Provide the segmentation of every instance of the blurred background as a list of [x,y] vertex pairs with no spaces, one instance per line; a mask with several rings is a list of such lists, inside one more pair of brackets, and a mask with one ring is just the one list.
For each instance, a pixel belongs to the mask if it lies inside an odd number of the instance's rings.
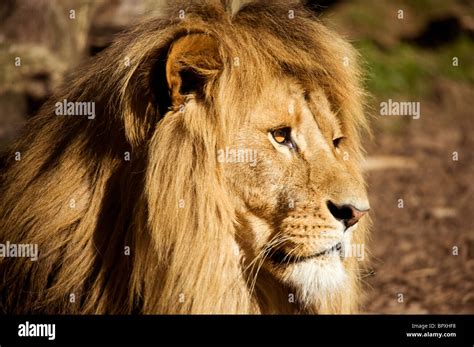
[[[366,74],[365,84],[371,95],[367,103],[374,134],[373,139],[365,138],[368,158],[365,164],[374,225],[370,248],[371,264],[364,278],[367,294],[364,311],[371,313],[474,313],[474,212],[471,203],[474,198],[474,110],[474,21],[474,2],[470,0],[328,0],[312,1],[305,2],[328,25],[349,39],[361,53]],[[65,73],[87,57],[95,55],[110,44],[115,34],[140,19],[160,13],[161,0],[2,0],[0,4],[0,153],[15,138],[27,119],[33,115],[60,82]],[[421,118],[380,115],[380,103],[389,101],[420,102]]]

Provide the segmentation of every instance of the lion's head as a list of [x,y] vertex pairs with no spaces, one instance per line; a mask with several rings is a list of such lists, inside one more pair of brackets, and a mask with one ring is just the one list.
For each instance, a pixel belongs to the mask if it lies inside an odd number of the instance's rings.
[[[236,313],[353,312],[357,307],[359,264],[351,249],[365,242],[364,216],[369,207],[364,184],[358,165],[361,158],[359,130],[366,127],[356,57],[352,48],[296,3],[270,4],[248,4],[232,15],[218,1],[171,8],[167,18],[147,22],[126,34],[96,60],[79,70],[72,82],[45,105],[13,152],[23,152],[24,160],[12,161],[1,184],[5,198],[0,205],[0,241],[38,243],[41,257],[36,264],[6,258],[0,265],[5,284],[0,285],[8,300],[0,304],[5,312],[188,313],[215,312]],[[60,117],[52,112],[54,103],[61,100],[95,102],[96,118]],[[81,298],[70,303],[71,293]],[[15,292],[25,285],[29,290]]]
[[225,171],[241,225],[237,234],[239,243],[248,254],[247,259],[262,259],[263,268],[296,291],[296,299],[306,305],[314,304],[350,285],[352,270],[345,256],[352,256],[352,237],[360,218],[368,211],[369,206],[362,179],[350,155],[354,155],[354,144],[350,138],[352,134],[332,110],[324,91],[317,84],[304,86],[293,78],[280,77],[273,80],[269,80],[245,125],[237,130],[227,152],[240,154],[253,153],[254,157],[250,164],[245,160],[227,165]]

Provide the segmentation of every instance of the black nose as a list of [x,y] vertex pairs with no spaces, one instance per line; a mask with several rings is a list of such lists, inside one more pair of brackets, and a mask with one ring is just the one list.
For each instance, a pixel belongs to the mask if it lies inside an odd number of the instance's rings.
[[358,209],[352,205],[348,204],[337,205],[330,201],[328,201],[327,204],[329,210],[334,217],[338,220],[342,221],[347,228],[357,223],[363,215],[367,213],[370,209],[362,210]]

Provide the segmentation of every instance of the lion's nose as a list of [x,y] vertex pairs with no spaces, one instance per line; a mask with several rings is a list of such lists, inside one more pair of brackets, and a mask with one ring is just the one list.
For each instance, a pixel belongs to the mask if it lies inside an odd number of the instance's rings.
[[367,213],[370,209],[361,210],[352,205],[348,204],[337,205],[330,201],[328,201],[327,204],[329,210],[334,217],[338,220],[342,221],[347,229],[348,228],[353,225],[357,223],[363,215]]

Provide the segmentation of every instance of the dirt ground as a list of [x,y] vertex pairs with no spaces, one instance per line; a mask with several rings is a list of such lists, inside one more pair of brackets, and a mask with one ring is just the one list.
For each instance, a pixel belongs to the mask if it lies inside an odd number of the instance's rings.
[[[380,156],[401,156],[402,167],[392,167],[387,159],[379,158],[385,168],[369,171],[367,177],[374,225],[370,248],[372,256],[371,267],[374,273],[366,278],[368,293],[365,310],[370,313],[474,313],[474,212],[472,211],[474,164],[472,151],[474,147],[474,125],[472,108],[466,104],[466,100],[473,100],[474,94],[472,87],[448,81],[439,81],[435,86],[436,94],[433,100],[421,102],[421,119],[406,119],[401,132],[395,133],[376,131],[374,141],[367,144],[368,154],[373,158]],[[374,122],[376,128],[387,128],[396,120],[375,115]],[[453,160],[453,152],[458,152],[458,160]],[[403,199],[403,208],[399,208],[399,199]]]

